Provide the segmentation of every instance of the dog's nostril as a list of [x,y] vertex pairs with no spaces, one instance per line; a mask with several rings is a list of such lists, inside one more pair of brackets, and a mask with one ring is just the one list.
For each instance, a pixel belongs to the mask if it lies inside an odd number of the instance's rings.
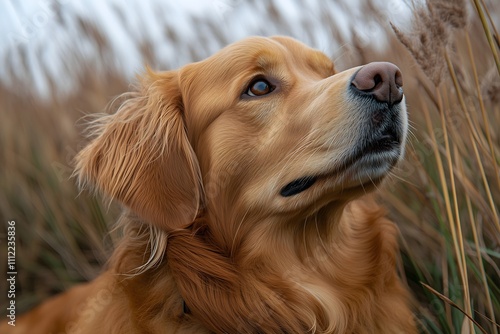
[[403,97],[403,92],[402,88],[403,84],[403,80],[401,72],[397,66],[391,63],[385,62],[374,62],[363,66],[354,76],[352,80],[352,86],[357,90],[373,96],[378,102],[386,102],[390,105],[400,102]]
[[398,69],[395,74],[395,83],[398,88],[401,88],[403,85],[403,79],[401,71]]

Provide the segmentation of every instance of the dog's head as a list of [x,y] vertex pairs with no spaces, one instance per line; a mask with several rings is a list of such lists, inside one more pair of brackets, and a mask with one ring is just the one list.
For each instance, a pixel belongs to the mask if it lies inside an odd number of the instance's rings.
[[[307,242],[306,234],[317,239],[326,236],[306,223],[313,215],[317,225],[328,231],[328,222],[347,221],[340,209],[348,202],[375,187],[389,172],[402,155],[407,129],[401,74],[393,64],[373,63],[336,74],[330,58],[287,37],[263,38],[258,37],[232,44],[204,61],[188,65],[176,71],[158,73],[148,72],[140,80],[138,90],[127,95],[116,113],[100,118],[94,124],[96,137],[77,157],[77,172],[82,183],[90,183],[112,198],[120,201],[142,220],[152,224],[167,241],[138,249],[138,258],[143,261],[144,252],[166,252],[167,266],[175,279],[177,288],[195,317],[214,332],[304,332],[314,327],[344,330],[350,322],[331,318],[331,312],[342,308],[323,295],[319,278],[317,288],[296,289],[290,279],[276,273],[287,272],[299,263],[296,259],[308,257],[320,243]],[[363,251],[355,250],[360,267],[375,268]],[[353,209],[348,214],[358,220],[379,219]],[[349,281],[361,282],[355,273],[345,275]],[[257,277],[241,276],[241,272],[258,271]],[[360,244],[373,250],[377,247],[365,241]],[[149,317],[148,308],[141,307],[144,317]],[[333,265],[326,267],[325,272],[334,272]],[[363,273],[377,278],[377,272]],[[159,295],[157,303],[167,302]],[[370,233],[364,232],[364,237],[371,240]],[[131,257],[124,252],[125,263]],[[359,290],[355,283],[350,292]]]
[[327,56],[292,39],[283,37],[265,38],[253,37],[231,45],[206,60],[188,65],[176,71],[154,73],[149,71],[141,78],[137,92],[131,93],[116,113],[100,119],[97,124],[97,137],[77,156],[77,171],[82,182],[93,184],[112,198],[117,199],[145,220],[168,230],[185,226],[193,220],[202,206],[220,218],[236,208],[242,214],[253,212],[252,216],[289,215],[307,215],[330,202],[346,202],[373,188],[385,177],[402,155],[407,129],[407,118],[402,89],[401,73],[397,67],[388,63],[374,63],[337,73],[332,62]]

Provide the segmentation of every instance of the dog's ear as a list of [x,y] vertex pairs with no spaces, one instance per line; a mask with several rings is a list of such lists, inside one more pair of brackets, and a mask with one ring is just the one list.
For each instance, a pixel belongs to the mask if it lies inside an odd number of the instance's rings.
[[196,156],[188,140],[183,113],[182,99],[179,87],[177,72],[154,73],[150,70],[140,79],[137,91],[124,95],[124,101],[114,114],[104,116],[91,123],[96,136],[76,157],[76,174],[81,185],[90,184],[113,199],[117,199],[140,217],[162,228],[173,229],[182,227],[190,223],[196,216],[200,202],[202,189],[200,171]]

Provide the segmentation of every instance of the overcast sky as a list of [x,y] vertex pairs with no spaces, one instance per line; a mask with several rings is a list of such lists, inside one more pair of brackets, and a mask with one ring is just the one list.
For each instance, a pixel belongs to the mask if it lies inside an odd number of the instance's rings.
[[[26,91],[42,97],[50,95],[52,87],[49,83],[56,83],[58,94],[66,94],[77,88],[74,83],[83,70],[103,71],[111,67],[123,73],[127,78],[142,70],[146,62],[156,68],[169,69],[209,56],[226,44],[250,35],[267,35],[283,34],[292,36],[335,57],[341,56],[343,44],[347,44],[354,29],[364,43],[380,47],[384,43],[376,19],[384,22],[393,21],[399,25],[409,21],[409,7],[406,0],[375,1],[381,13],[377,18],[368,16],[359,8],[363,0],[328,1],[324,0],[254,0],[250,1],[238,0],[86,0],[49,0],[29,1],[5,0],[0,3],[0,81],[9,86],[13,81],[25,87]],[[146,48],[148,59],[143,58]],[[337,36],[342,36],[342,41],[337,40]]]

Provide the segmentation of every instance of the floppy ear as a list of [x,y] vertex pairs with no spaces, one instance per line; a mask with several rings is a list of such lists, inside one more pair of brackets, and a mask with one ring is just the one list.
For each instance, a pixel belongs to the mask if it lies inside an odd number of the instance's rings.
[[76,172],[80,184],[90,184],[113,199],[117,199],[143,219],[160,227],[168,229],[180,228],[192,222],[197,213],[200,202],[202,189],[199,166],[194,152],[188,140],[183,115],[182,99],[178,84],[178,72],[153,73],[150,69],[140,80],[138,90],[124,95],[125,100],[114,114],[104,116],[91,123],[91,128],[95,129],[96,137],[76,156]]

